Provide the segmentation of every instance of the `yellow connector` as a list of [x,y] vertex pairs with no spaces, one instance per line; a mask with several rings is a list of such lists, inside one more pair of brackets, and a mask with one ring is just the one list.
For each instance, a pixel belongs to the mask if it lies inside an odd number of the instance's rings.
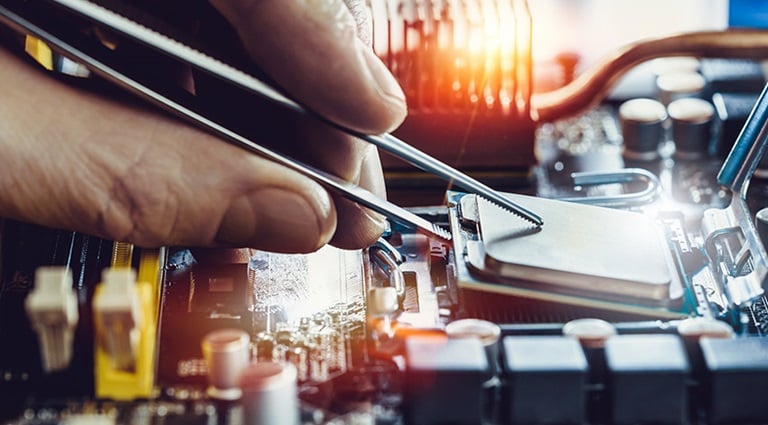
[[48,71],[53,71],[53,52],[47,44],[41,40],[31,35],[25,35],[25,52],[29,55]]
[[[118,400],[130,400],[153,397],[154,391],[158,302],[159,296],[158,292],[161,262],[159,250],[142,250],[138,273],[138,282],[132,269],[126,267],[126,260],[120,261],[111,268],[105,270],[102,282],[96,289],[93,304],[96,329],[95,360],[95,391],[98,398]],[[116,243],[115,250],[125,252],[126,247]]]

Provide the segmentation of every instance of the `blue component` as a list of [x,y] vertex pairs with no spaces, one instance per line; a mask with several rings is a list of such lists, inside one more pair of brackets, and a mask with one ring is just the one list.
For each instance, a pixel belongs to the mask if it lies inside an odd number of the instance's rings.
[[729,27],[768,28],[768,2],[761,0],[730,0],[729,5]]
[[[768,121],[768,85],[766,85],[727,158],[724,163],[717,177],[719,183],[735,191],[741,191],[752,176],[766,147],[763,139],[768,138],[768,132],[766,128],[766,121]],[[748,164],[747,168],[743,164]]]

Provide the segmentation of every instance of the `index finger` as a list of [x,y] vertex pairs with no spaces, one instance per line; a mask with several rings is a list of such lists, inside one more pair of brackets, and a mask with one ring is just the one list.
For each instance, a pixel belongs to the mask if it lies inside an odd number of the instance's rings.
[[212,4],[233,24],[254,61],[292,97],[321,115],[341,125],[366,133],[379,133],[393,129],[401,123],[406,113],[405,97],[398,83],[368,45],[359,38],[355,18],[343,0],[211,0]]

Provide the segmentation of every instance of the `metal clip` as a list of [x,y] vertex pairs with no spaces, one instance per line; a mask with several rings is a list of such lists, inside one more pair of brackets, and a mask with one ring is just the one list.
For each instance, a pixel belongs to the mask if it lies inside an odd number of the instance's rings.
[[657,197],[661,186],[658,177],[647,170],[636,168],[628,168],[616,171],[580,172],[570,174],[575,186],[593,186],[607,184],[639,182],[645,183],[645,187],[638,191],[607,196],[577,197],[558,198],[563,201],[615,208],[631,207],[650,203]]
[[405,261],[401,253],[384,239],[380,238],[377,243],[370,247],[371,256],[375,263],[386,273],[390,280],[390,284],[396,291],[399,302],[401,306],[405,298],[405,279],[402,271],[399,266]]
[[753,222],[754,217],[747,204],[746,197],[750,180],[768,146],[768,84],[761,94],[718,175],[718,182],[731,192],[731,204],[723,209],[710,209],[705,211],[701,227],[707,246],[726,247],[708,251],[711,261],[720,263],[720,282],[731,304],[740,307],[747,307],[765,294],[764,284],[768,275],[768,256]]

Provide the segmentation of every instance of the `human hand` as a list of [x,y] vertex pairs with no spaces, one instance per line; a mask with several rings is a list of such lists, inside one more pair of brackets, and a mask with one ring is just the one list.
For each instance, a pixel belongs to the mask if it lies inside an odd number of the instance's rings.
[[[292,171],[234,147],[158,113],[118,103],[90,93],[78,91],[34,71],[17,58],[0,49],[0,90],[3,94],[0,109],[0,216],[75,230],[145,246],[172,245],[218,246],[245,246],[283,252],[308,252],[329,241],[342,248],[356,248],[372,243],[382,230],[383,218],[351,202],[328,194],[316,183]],[[396,127],[405,116],[405,104],[401,89],[361,38],[361,19],[362,2],[335,0],[213,0],[214,4],[239,32],[255,62],[293,97],[330,119],[363,132],[383,132]],[[307,135],[299,140],[286,140],[313,163],[383,196],[384,188],[378,154],[373,147],[313,122],[303,122],[294,134]]]

